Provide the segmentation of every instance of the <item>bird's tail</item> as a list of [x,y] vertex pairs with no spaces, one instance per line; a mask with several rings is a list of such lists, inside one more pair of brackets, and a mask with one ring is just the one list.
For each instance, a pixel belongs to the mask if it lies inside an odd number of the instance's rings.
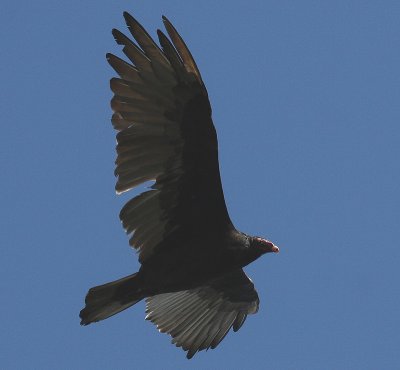
[[88,324],[106,319],[130,307],[144,298],[143,293],[140,287],[140,282],[136,273],[134,274],[106,284],[94,287],[89,290],[85,299],[86,307],[80,311],[81,325],[88,325]]

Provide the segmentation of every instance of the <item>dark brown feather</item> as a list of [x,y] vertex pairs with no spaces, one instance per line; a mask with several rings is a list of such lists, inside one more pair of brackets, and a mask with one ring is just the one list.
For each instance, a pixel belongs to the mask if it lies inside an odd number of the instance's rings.
[[203,82],[200,73],[192,55],[185,43],[179,34],[169,20],[164,16],[162,18],[166,29],[171,39],[183,62],[188,72],[192,73],[196,76],[199,83],[203,86]]
[[159,63],[167,65],[169,64],[168,60],[157,45],[149,35],[145,29],[128,13],[124,12],[123,14],[127,25],[132,35],[138,43],[142,49],[149,58],[150,60],[154,60]]

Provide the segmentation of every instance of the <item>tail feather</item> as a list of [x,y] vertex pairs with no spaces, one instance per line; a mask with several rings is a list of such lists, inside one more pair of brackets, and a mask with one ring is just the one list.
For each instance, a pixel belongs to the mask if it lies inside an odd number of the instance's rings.
[[85,308],[80,311],[81,325],[88,325],[88,324],[106,319],[130,307],[144,298],[139,282],[137,278],[137,273],[106,284],[94,287],[89,290],[85,299]]

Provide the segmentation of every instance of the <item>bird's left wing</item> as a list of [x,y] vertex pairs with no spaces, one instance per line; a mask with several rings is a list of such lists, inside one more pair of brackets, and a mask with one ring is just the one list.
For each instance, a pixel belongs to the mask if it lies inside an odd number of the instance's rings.
[[223,339],[232,327],[235,332],[242,326],[248,314],[253,314],[258,311],[259,301],[258,295],[251,280],[245,274],[241,268],[232,272],[224,274],[210,281],[205,285],[194,289],[170,293],[160,294],[146,299],[146,318],[155,324],[160,331],[171,335],[173,343],[187,351],[187,357],[191,358],[199,351],[210,348],[214,349]]
[[[120,217],[126,232],[131,235],[130,244],[139,251],[140,262],[144,262],[160,251],[172,246],[178,251],[182,250],[186,253],[189,249],[192,256],[199,251],[187,241],[201,234],[206,230],[211,234],[225,233],[233,228],[226,207],[219,174],[217,137],[211,117],[211,109],[207,93],[195,62],[180,36],[169,21],[164,17],[164,23],[172,42],[162,32],[158,30],[161,50],[139,23],[129,13],[124,13],[126,22],[137,45],[118,30],[112,30],[118,44],[123,45],[123,51],[132,63],[128,63],[109,53],[107,59],[120,77],[111,79],[111,88],[114,93],[111,103],[113,111],[112,123],[117,132],[117,154],[115,174],[118,178],[116,188],[118,193],[125,192],[149,180],[156,180],[151,189],[130,200],[121,210]],[[205,245],[202,249],[213,247]]]

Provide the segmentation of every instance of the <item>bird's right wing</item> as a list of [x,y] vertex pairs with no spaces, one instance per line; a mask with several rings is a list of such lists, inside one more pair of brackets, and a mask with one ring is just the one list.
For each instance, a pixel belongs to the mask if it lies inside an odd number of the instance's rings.
[[212,280],[206,285],[194,289],[157,295],[146,299],[146,318],[155,324],[160,331],[171,335],[173,343],[187,351],[187,357],[191,358],[199,351],[210,348],[214,349],[219,344],[229,331],[232,326],[235,332],[242,326],[248,314],[253,314],[258,311],[259,301],[258,295],[251,280],[245,274],[241,268]]
[[[211,234],[223,233],[233,228],[226,207],[222,189],[219,170],[217,136],[211,117],[211,109],[206,90],[195,62],[182,39],[170,22],[164,17],[164,23],[172,42],[159,30],[158,34],[162,50],[158,47],[141,25],[129,13],[124,13],[126,22],[131,33],[138,45],[116,29],[112,32],[118,44],[123,45],[123,51],[132,63],[128,63],[110,53],[106,58],[121,78],[111,79],[111,88],[114,93],[111,104],[114,111],[112,122],[117,132],[117,154],[115,174],[118,178],[116,188],[118,193],[127,191],[146,181],[155,180],[152,190],[142,193],[131,200],[121,209],[120,217],[126,232],[131,235],[130,244],[140,252],[139,260],[144,262],[159,250],[173,245],[176,250],[194,248],[186,242],[207,230]],[[191,250],[193,256],[197,250]]]

